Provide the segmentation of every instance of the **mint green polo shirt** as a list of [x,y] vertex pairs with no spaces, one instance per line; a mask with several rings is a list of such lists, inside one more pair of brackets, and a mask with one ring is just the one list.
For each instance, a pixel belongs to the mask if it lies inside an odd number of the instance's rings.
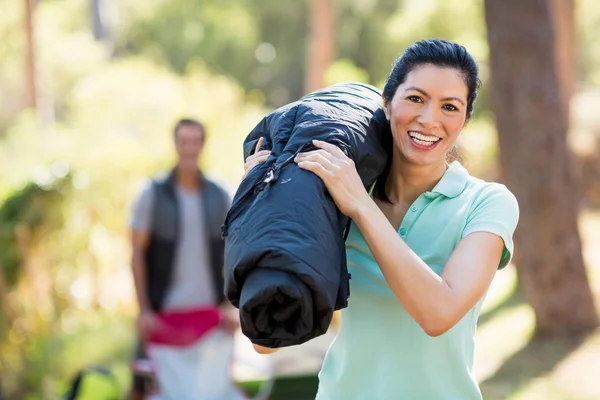
[[[352,277],[349,306],[343,310],[340,329],[329,349],[319,375],[318,400],[482,400],[482,395],[472,371],[474,355],[474,339],[477,322],[483,298],[451,329],[438,337],[429,337],[407,312],[394,296],[359,230],[353,224],[346,243],[348,267]],[[505,186],[497,183],[489,183],[471,176],[457,161],[449,166],[442,178],[431,192],[425,192],[411,205],[401,224],[398,233],[411,249],[439,276],[455,247],[462,238],[474,232],[490,232],[502,238],[505,246],[499,268],[506,266],[510,261],[513,249],[512,237],[518,221],[519,213],[517,200]]]

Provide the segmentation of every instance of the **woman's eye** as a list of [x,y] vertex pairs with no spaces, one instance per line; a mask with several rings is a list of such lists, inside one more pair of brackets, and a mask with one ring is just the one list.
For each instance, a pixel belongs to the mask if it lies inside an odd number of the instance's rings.
[[458,111],[458,108],[453,105],[449,104],[447,104],[443,106],[444,109],[448,111]]
[[412,102],[418,103],[422,103],[423,102],[421,98],[421,97],[412,95],[414,96],[408,96],[407,99]]

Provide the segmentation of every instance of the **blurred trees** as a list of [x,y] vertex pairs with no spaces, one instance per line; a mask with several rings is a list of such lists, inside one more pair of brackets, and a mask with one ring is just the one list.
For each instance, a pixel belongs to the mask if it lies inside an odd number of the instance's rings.
[[175,72],[184,73],[190,65],[199,62],[206,64],[214,72],[234,77],[248,91],[259,88],[251,94],[272,104],[287,102],[290,98],[303,91],[304,43],[307,27],[307,11],[305,2],[267,2],[256,0],[237,1],[233,0],[177,0],[159,2],[157,6],[140,11],[132,1],[129,8],[122,6],[122,12],[130,13],[128,23],[122,25],[117,42],[117,51],[119,55],[134,54],[145,54],[156,60],[168,64]]
[[[40,75],[51,78],[42,81],[41,94],[48,97],[57,116],[50,135],[38,135],[38,117],[30,109],[23,110],[25,81],[24,67],[23,1],[0,0],[0,31],[5,39],[0,44],[0,121],[0,331],[0,386],[6,398],[56,398],[77,369],[99,361],[110,366],[117,360],[127,366],[133,333],[127,319],[133,313],[126,230],[131,201],[143,178],[168,166],[172,159],[172,125],[179,116],[188,115],[201,118],[208,127],[208,151],[203,163],[217,179],[235,183],[242,171],[241,142],[249,130],[266,112],[258,103],[248,101],[237,82],[209,72],[201,63],[190,65],[181,76],[143,56],[115,57],[109,41],[96,42],[89,25],[88,0],[42,1],[36,5],[34,17]],[[46,202],[48,192],[42,190],[62,169],[61,165],[68,165],[72,173],[72,196],[61,189],[61,204]],[[35,222],[36,218],[43,222],[43,232],[34,243],[26,242],[29,220]],[[61,217],[64,225],[52,225],[46,216]],[[231,149],[225,156],[219,148]]]
[[[167,66],[182,75],[199,63],[207,66],[211,72],[233,78],[245,91],[250,100],[263,102],[272,108],[294,100],[304,93],[304,82],[307,76],[309,0],[299,1],[267,2],[259,0],[157,0],[150,2],[142,0],[65,0],[38,2],[46,9],[58,9],[61,3],[63,13],[58,20],[69,20],[70,29],[86,29],[105,44],[107,50],[115,59],[131,55],[144,57]],[[456,2],[391,0],[335,0],[333,4],[333,19],[342,22],[335,24],[336,56],[329,68],[325,84],[352,79],[365,81],[381,87],[393,61],[406,46],[418,39],[435,37],[458,41],[466,46],[481,64],[484,82],[487,75],[487,50],[482,0]],[[0,32],[5,39],[0,46],[0,55],[5,63],[0,69],[0,84],[6,91],[5,98],[16,95],[16,101],[0,105],[0,129],[5,125],[5,115],[25,103],[26,88],[15,86],[14,75],[25,71],[19,51],[25,44],[20,23],[23,3],[1,0]],[[599,81],[600,59],[596,38],[600,32],[600,7],[592,0],[577,0],[584,12],[579,13],[576,35],[582,39],[577,53],[584,61],[574,73],[574,77],[594,82]],[[42,86],[55,85],[57,71],[48,67],[45,55],[40,55],[38,66]],[[486,84],[476,108],[475,116],[489,108]],[[46,30],[42,31],[37,27],[39,42],[50,33]],[[54,107],[61,112],[62,100],[58,95]],[[86,51],[80,49],[72,54],[86,58]],[[19,70],[12,60],[18,53]],[[64,69],[62,60],[55,68]],[[38,50],[45,51],[38,42]]]
[[[164,0],[151,7],[136,0],[126,0],[120,6],[122,16],[116,40],[117,55],[143,54],[169,66],[179,73],[184,73],[189,65],[201,62],[215,72],[233,77],[252,97],[264,100],[271,108],[295,100],[305,93],[304,83],[308,74],[309,56],[310,0],[267,2],[260,0]],[[332,30],[336,57],[330,67],[342,79],[359,79],[375,85],[382,86],[396,57],[411,43],[424,37],[439,37],[463,42],[479,59],[485,59],[486,49],[482,11],[477,0],[465,2],[413,2],[405,0],[331,0],[331,19],[337,21]],[[328,25],[320,21],[316,27],[323,29]],[[330,73],[326,83],[337,81]],[[323,8],[327,3],[313,2]],[[485,98],[479,106],[485,108]],[[328,15],[320,12],[319,18]]]
[[0,381],[4,391],[13,398],[22,398],[39,384],[36,375],[43,371],[40,367],[40,359],[27,350],[34,349],[39,338],[39,331],[54,331],[53,327],[58,322],[60,303],[57,299],[58,290],[53,284],[52,276],[57,270],[51,257],[39,255],[46,252],[45,244],[64,226],[63,209],[64,202],[69,193],[68,187],[70,182],[68,167],[57,163],[58,168],[54,168],[57,176],[50,175],[43,184],[30,183],[7,198],[0,208]]
[[[169,165],[172,159],[171,125],[179,116],[196,116],[207,123],[209,139],[204,165],[209,172],[234,187],[242,174],[241,141],[269,109],[302,96],[307,75],[309,1],[219,0],[37,0],[32,20],[38,86],[39,112],[47,116],[50,135],[37,135],[39,118],[28,109],[25,53],[27,37],[23,28],[25,1],[0,0],[0,207],[48,180],[55,166],[66,162],[71,167],[74,195],[64,196],[61,210],[64,224],[33,246],[27,257],[30,268],[3,261],[0,288],[20,314],[11,328],[0,326],[0,385],[5,395],[17,385],[37,398],[51,398],[76,369],[99,360],[109,362],[117,351],[127,351],[130,328],[119,319],[117,333],[103,330],[107,315],[131,315],[126,228],[130,203],[143,178]],[[484,87],[473,118],[461,140],[469,152],[469,167],[477,173],[489,171],[496,161],[496,133],[491,123],[488,99],[488,49],[482,0],[447,2],[432,0],[333,0],[335,55],[325,74],[324,85],[346,80],[359,80],[382,87],[393,61],[407,45],[421,38],[438,37],[463,43],[480,63]],[[578,83],[574,89],[600,83],[600,4],[594,0],[577,0],[578,67],[571,72]],[[561,165],[565,128],[551,127],[558,143],[519,121],[519,134],[501,129],[502,146],[524,158],[533,153],[531,145],[557,149],[559,166],[550,158],[513,166],[521,168],[548,162],[545,180]],[[13,239],[1,253],[8,259],[18,248]],[[591,118],[597,116],[595,103],[581,103]],[[511,63],[506,70],[520,80],[513,68],[516,61],[512,56],[502,60]],[[565,234],[549,238],[578,245]],[[529,246],[519,237],[516,257]],[[518,87],[516,102],[531,95]],[[96,335],[93,344],[80,338],[90,332]],[[534,120],[550,126],[546,113]],[[555,108],[534,108],[534,112],[556,112]],[[513,170],[510,176],[524,175],[522,170]],[[27,376],[12,378],[26,368]],[[548,279],[572,279],[549,274]],[[569,56],[552,53],[565,62]],[[526,156],[517,141],[530,150]],[[35,206],[26,207],[21,212],[38,210]],[[504,164],[511,154],[503,150]],[[38,291],[51,300],[39,300]],[[540,82],[532,78],[525,86]],[[544,235],[559,235],[554,229]],[[558,293],[553,300],[564,301]],[[507,90],[516,82],[509,80]]]
[[[239,87],[233,81],[210,73],[197,65],[182,77],[141,57],[108,61],[99,57],[92,63],[93,41],[84,42],[89,54],[80,56],[91,66],[85,75],[66,83],[71,89],[66,93],[59,91],[65,108],[51,135],[37,134],[35,116],[25,111],[12,125],[0,142],[0,211],[0,233],[0,268],[10,304],[0,299],[0,304],[13,306],[16,322],[0,324],[0,385],[10,399],[15,392],[27,393],[36,398],[53,398],[61,389],[60,383],[70,378],[77,369],[95,362],[112,364],[118,355],[127,366],[133,330],[126,319],[133,313],[132,292],[128,263],[129,253],[126,228],[132,199],[148,176],[170,166],[173,159],[171,128],[177,117],[190,114],[205,121],[208,133],[207,152],[202,162],[208,173],[226,184],[237,181],[242,172],[242,149],[240,144],[247,133],[265,114],[264,108],[247,101]],[[46,231],[27,255],[28,268],[16,252],[21,248],[15,241],[15,225],[24,224],[39,213],[39,196],[27,196],[32,202],[21,201],[23,191],[30,193],[32,188],[46,186],[66,164],[72,172],[72,195],[66,196],[61,207],[44,208],[44,215],[57,212],[65,224]],[[73,43],[73,35],[59,30],[44,42],[55,55],[63,54],[64,43]],[[41,6],[42,14],[48,10]]]
[[306,94],[312,92],[325,86],[325,73],[335,57],[335,50],[336,44],[334,14],[333,0],[310,0],[310,15],[309,22],[310,24],[306,62],[306,75],[304,91]]
[[505,181],[519,199],[521,218],[516,234],[516,260],[520,282],[527,299],[535,311],[537,336],[562,336],[589,331],[599,324],[584,265],[578,228],[579,200],[576,180],[566,139],[569,121],[568,102],[572,85],[572,58],[562,59],[571,53],[573,36],[569,32],[573,26],[573,5],[571,1],[536,0],[524,2],[517,0],[485,0],[485,11],[490,51],[492,97],[500,146],[500,158]]

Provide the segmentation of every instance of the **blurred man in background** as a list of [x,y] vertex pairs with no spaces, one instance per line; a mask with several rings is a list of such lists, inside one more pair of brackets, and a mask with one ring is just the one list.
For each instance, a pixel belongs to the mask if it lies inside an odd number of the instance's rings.
[[[205,144],[206,134],[204,126],[196,120],[182,119],[176,124],[173,132],[177,157],[176,166],[169,172],[153,179],[145,186],[134,205],[132,219],[130,224],[133,250],[132,263],[133,276],[140,310],[137,325],[141,345],[138,357],[144,354],[153,361],[161,398],[169,398],[167,386],[177,386],[172,375],[167,378],[161,375],[167,367],[162,368],[160,358],[148,354],[148,344],[160,337],[161,345],[176,349],[168,355],[168,370],[178,366],[199,370],[203,358],[196,344],[201,342],[214,331],[227,331],[232,346],[233,338],[231,334],[240,325],[236,314],[225,300],[223,292],[223,257],[224,243],[221,237],[221,227],[230,205],[230,197],[225,190],[205,176],[197,165]],[[166,321],[177,324],[171,331],[165,330]],[[184,341],[176,337],[187,333],[188,337]],[[138,392],[141,384],[134,376],[134,387],[138,385]],[[196,398],[193,393],[188,393],[189,397]],[[230,353],[221,356],[229,359]],[[215,320],[215,309],[219,316]],[[195,336],[189,341],[190,334]]]

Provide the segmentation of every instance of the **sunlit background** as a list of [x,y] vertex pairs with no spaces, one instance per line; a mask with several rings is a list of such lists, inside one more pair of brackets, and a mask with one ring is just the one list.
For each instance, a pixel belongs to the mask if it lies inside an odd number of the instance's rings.
[[[0,399],[57,399],[64,391],[77,371],[89,365],[106,365],[117,374],[124,394],[129,384],[128,368],[134,344],[134,321],[137,311],[129,263],[130,255],[127,226],[134,197],[147,177],[171,166],[174,159],[171,130],[178,117],[198,118],[207,125],[208,143],[201,166],[234,193],[243,172],[242,140],[266,113],[321,86],[349,80],[365,82],[382,88],[393,61],[413,41],[433,37],[456,41],[466,46],[480,64],[483,87],[473,118],[460,141],[460,155],[464,165],[477,177],[504,181],[491,96],[489,49],[483,0],[440,1],[436,0],[281,0],[30,0],[0,0]],[[600,398],[600,334],[530,341],[535,324],[534,311],[519,290],[515,265],[499,273],[486,302],[478,334],[476,372],[486,399],[592,400]],[[572,94],[567,140],[580,190],[579,230],[590,283],[597,305],[600,300],[600,125],[600,3],[594,0],[563,1],[575,14],[559,13],[573,32]],[[315,376],[319,368],[297,366],[297,376]],[[531,118],[548,119],[554,116],[532,114]],[[325,351],[328,338],[319,347]]]

